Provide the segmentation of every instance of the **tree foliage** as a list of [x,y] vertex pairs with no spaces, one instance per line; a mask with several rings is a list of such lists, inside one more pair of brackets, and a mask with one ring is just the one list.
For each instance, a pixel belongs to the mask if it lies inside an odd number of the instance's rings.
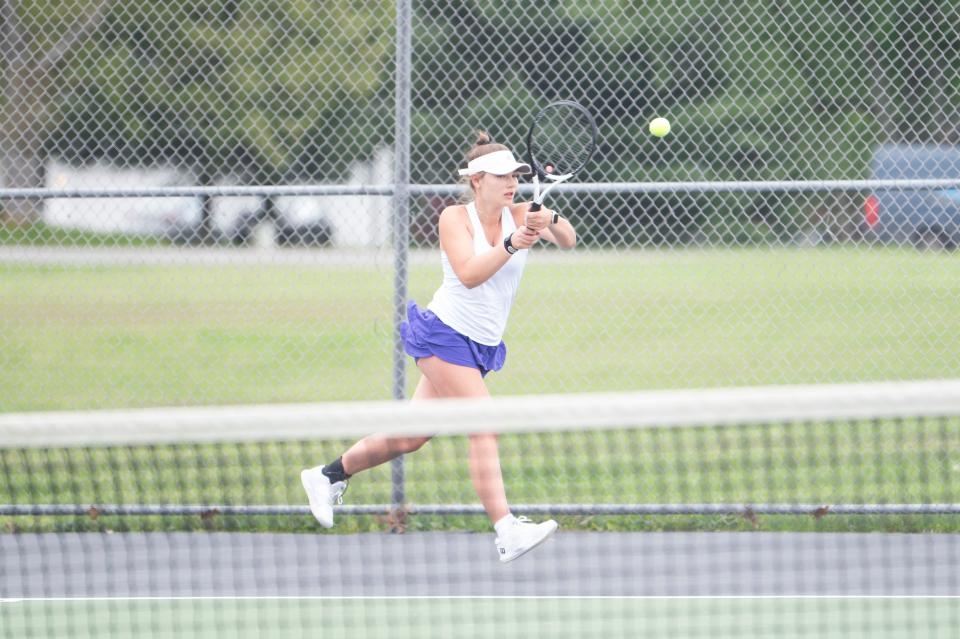
[[386,0],[318,2],[302,0],[219,0],[205,3],[136,3],[117,5],[99,31],[72,60],[58,98],[61,117],[50,138],[49,149],[73,162],[107,159],[124,165],[166,163],[180,164],[207,178],[229,175],[256,182],[337,179],[353,158],[344,156],[342,139],[350,139],[355,153],[368,153],[376,141],[358,118],[382,85],[381,71],[393,45],[391,3]]
[[[960,140],[960,0],[745,0],[735,3],[718,0],[560,0],[543,4],[517,0],[413,0],[413,180],[426,183],[451,181],[476,128],[484,128],[519,151],[531,113],[551,99],[572,98],[584,102],[599,116],[603,140],[587,179],[596,181],[826,179],[865,177],[874,148],[883,142],[956,143]],[[143,2],[6,0],[2,27],[8,43],[23,42],[35,66],[59,46],[79,17],[106,6],[94,29],[46,71],[32,71],[38,84],[22,114],[6,92],[5,150],[18,134],[39,154],[50,153],[75,163],[106,159],[123,165],[180,164],[205,182],[228,175],[247,182],[331,181],[393,139],[395,16],[394,0],[212,0],[208,2]],[[653,138],[645,131],[650,118],[662,114],[675,125],[667,141]],[[653,197],[651,224],[659,229],[671,204]],[[745,205],[741,196],[735,206],[745,216],[763,215],[764,199]],[[684,211],[703,209],[694,197],[672,203]],[[13,79],[12,47],[3,60],[5,77]],[[626,222],[645,206],[610,213]],[[719,195],[710,208],[721,210],[725,200]]]

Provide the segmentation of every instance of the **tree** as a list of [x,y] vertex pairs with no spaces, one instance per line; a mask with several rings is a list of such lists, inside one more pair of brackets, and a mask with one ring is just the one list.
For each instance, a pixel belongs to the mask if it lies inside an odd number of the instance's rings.
[[[392,136],[391,115],[370,102],[388,103],[378,92],[393,49],[393,2],[389,0],[327,0],[213,0],[206,2],[151,2],[84,5],[33,0],[6,0],[5,38],[12,43],[5,70],[9,77],[4,152],[8,186],[40,186],[46,153],[75,164],[104,160],[125,166],[175,165],[187,171],[202,185],[227,177],[243,182],[269,183],[335,179]],[[42,45],[55,15],[84,15],[86,19],[49,48]],[[16,214],[21,221],[36,219],[36,210]],[[26,147],[31,171],[19,170]]]
[[[103,21],[113,0],[100,0],[96,2],[29,2],[25,0],[2,0],[0,31],[3,55],[3,74],[4,84],[2,118],[0,125],[0,183],[9,188],[34,188],[43,186],[43,150],[44,137],[54,111],[54,102],[51,98],[61,85],[63,68],[70,56]],[[38,217],[39,207],[35,200],[6,201],[2,216],[16,225],[29,224]]]

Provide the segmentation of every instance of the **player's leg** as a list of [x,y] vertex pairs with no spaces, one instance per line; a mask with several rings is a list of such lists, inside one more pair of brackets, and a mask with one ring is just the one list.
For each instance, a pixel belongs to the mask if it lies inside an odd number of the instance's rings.
[[[469,469],[472,482],[479,498],[492,522],[498,521],[509,514],[499,458],[497,435],[492,434],[474,434],[469,437]],[[418,360],[418,365],[426,378],[430,381],[440,397],[490,397],[489,392],[478,369],[449,363],[436,357],[430,357]]]
[[[333,505],[340,501],[348,480],[352,475],[379,465],[400,455],[418,450],[430,437],[390,437],[385,435],[375,434],[361,439],[352,446],[340,457],[330,463],[301,471],[301,480],[308,497],[312,514],[325,528],[333,527]],[[412,400],[429,400],[439,396],[427,377],[421,377]]]
[[[378,434],[365,437],[354,444],[341,458],[342,469],[347,478],[357,473],[374,467],[391,460],[400,455],[416,451],[429,441],[430,436],[408,437],[394,437]],[[411,400],[421,401],[439,398],[438,393],[428,378],[421,376]]]
[[[515,518],[510,511],[506,497],[499,455],[498,435],[491,433],[470,435],[469,464],[470,475],[477,494],[497,532],[496,546],[501,561],[506,562],[517,558],[546,540],[557,528],[556,522],[552,520],[535,525],[524,518]],[[436,357],[430,357],[418,360],[418,365],[426,378],[430,380],[440,397],[474,397],[489,398],[489,392],[478,369],[451,364]]]

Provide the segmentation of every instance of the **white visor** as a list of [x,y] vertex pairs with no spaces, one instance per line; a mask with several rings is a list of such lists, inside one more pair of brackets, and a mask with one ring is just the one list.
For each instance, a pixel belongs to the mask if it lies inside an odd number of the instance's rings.
[[523,174],[527,174],[531,172],[529,164],[517,162],[510,150],[502,150],[483,155],[469,162],[466,169],[459,169],[459,175],[464,176],[468,176],[483,172],[490,173],[496,175],[507,175],[516,172]]

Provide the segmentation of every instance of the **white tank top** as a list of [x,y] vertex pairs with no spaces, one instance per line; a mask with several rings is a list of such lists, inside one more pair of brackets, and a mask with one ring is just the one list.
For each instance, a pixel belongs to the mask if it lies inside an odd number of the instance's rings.
[[[501,343],[512,303],[515,297],[528,254],[528,250],[519,250],[491,277],[483,283],[471,289],[465,287],[454,272],[447,255],[441,246],[441,260],[443,272],[443,281],[427,308],[433,312],[442,322],[460,333],[481,344],[495,346]],[[488,244],[485,233],[478,216],[475,205],[472,201],[466,207],[473,230],[473,241],[475,256],[491,250],[502,250],[502,240],[515,231],[516,226],[509,207],[504,207],[501,214],[501,238],[494,247]]]

